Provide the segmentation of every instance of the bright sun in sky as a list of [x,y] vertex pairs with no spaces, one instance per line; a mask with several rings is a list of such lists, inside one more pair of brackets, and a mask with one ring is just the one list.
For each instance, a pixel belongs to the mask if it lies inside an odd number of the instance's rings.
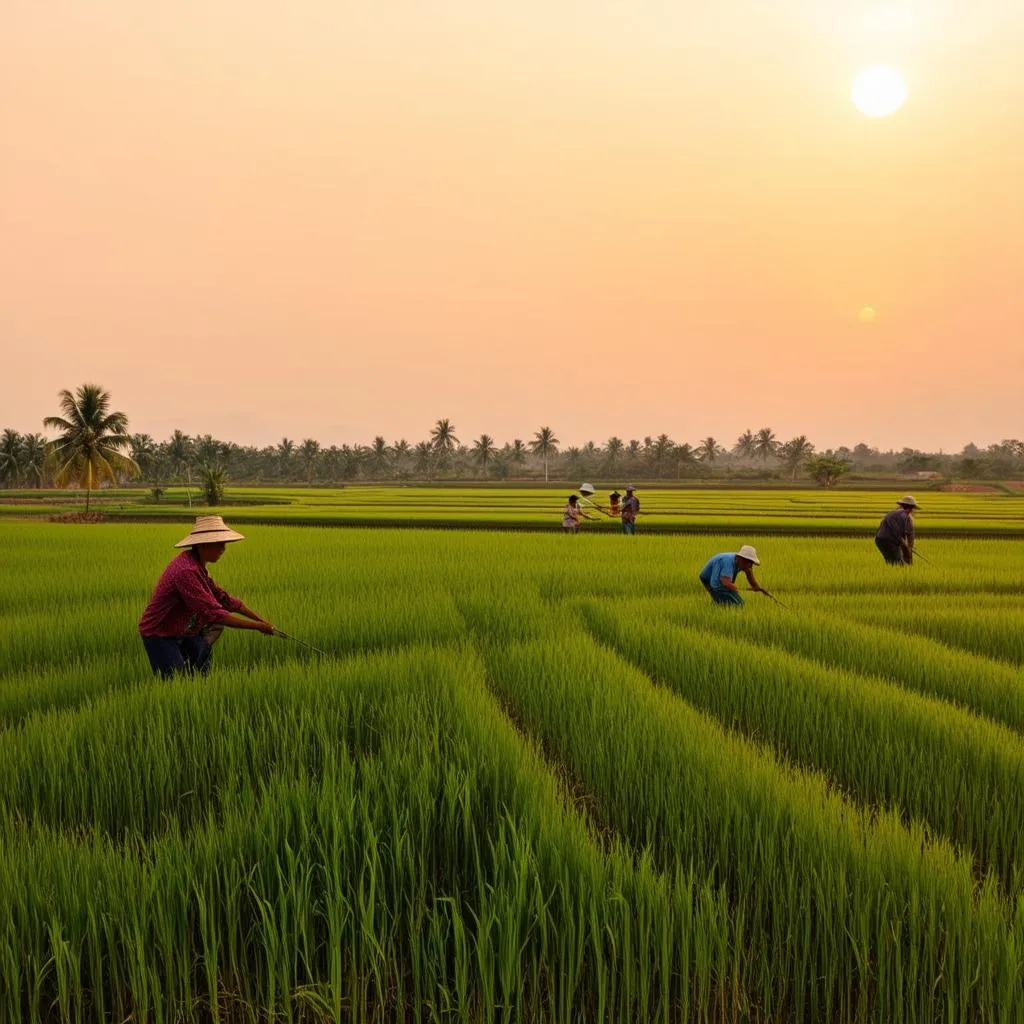
[[855,78],[852,89],[852,98],[857,109],[867,116],[879,118],[888,116],[899,110],[907,100],[907,88],[903,77],[899,71],[887,66],[878,65],[863,70]]

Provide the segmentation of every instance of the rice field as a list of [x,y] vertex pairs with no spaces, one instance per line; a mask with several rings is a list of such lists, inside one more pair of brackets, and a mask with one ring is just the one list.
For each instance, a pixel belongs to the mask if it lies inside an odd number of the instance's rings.
[[[0,579],[0,1022],[571,1021],[748,1022],[1010,1022],[1024,1019],[1024,572],[1019,541],[930,537],[918,526],[930,563],[899,570],[884,566],[870,539],[774,537],[745,532],[743,517],[720,534],[624,537],[551,533],[252,527],[213,570],[216,580],[282,628],[330,653],[322,658],[282,639],[225,631],[208,678],[159,682],[151,678],[135,623],[183,528],[173,523],[80,526],[0,521],[5,570]],[[707,556],[754,541],[764,562],[757,575],[787,607],[750,594],[743,610],[712,606],[696,577]]]
[[[511,486],[490,487],[360,486],[333,489],[293,487],[228,487],[223,505],[214,510],[238,524],[325,525],[484,528],[545,530],[559,527],[570,486],[531,487]],[[723,533],[739,530],[765,535],[859,536],[876,529],[880,518],[894,506],[900,491],[750,490],[674,489],[663,487],[642,487],[639,529],[646,532],[687,533]],[[979,494],[918,491],[917,497],[924,507],[918,521],[931,537],[1024,537],[1024,495],[1011,493]],[[94,492],[91,505],[111,520],[185,522],[207,510],[194,487],[190,509],[185,488],[173,487],[157,503],[141,488]],[[84,495],[74,491],[0,492],[0,518],[43,516],[84,507]],[[583,524],[587,532],[617,532],[618,521],[591,507],[592,518]],[[596,482],[595,503],[607,506],[609,491],[620,484]]]

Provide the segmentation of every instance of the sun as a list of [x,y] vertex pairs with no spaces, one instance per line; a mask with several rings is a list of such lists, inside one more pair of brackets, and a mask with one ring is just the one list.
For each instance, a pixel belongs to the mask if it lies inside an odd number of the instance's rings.
[[904,104],[907,98],[908,92],[904,79],[900,72],[888,66],[876,65],[859,72],[853,83],[851,94],[854,105],[865,115],[876,118],[886,117],[898,111]]

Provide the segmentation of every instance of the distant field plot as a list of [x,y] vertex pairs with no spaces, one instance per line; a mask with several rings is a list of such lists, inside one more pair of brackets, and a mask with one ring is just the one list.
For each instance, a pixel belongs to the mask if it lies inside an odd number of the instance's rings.
[[[862,1022],[1013,1021],[1024,1000],[1024,561],[1016,541],[930,539],[930,564],[889,569],[866,537],[775,538],[736,527],[711,536],[571,537],[540,533],[304,528],[251,524],[213,574],[276,624],[330,653],[322,658],[280,639],[227,631],[208,678],[161,683],[152,679],[134,625],[182,530],[178,523],[78,525],[0,521],[5,571],[0,576],[0,1021],[551,1021]],[[742,610],[713,607],[696,579],[707,556],[752,541],[759,546],[762,580],[787,607],[750,593]],[[855,522],[873,520],[884,499],[842,494],[814,506]],[[716,511],[757,515],[757,496],[684,494],[678,502],[717,499]],[[379,510],[394,494],[356,489],[322,494],[322,509],[355,497]],[[512,495],[522,513],[549,514],[550,491]],[[954,501],[984,518],[986,502],[955,494]],[[494,493],[430,498],[490,504]],[[783,510],[792,496],[770,493],[767,504]]]
[[[215,510],[239,524],[264,522],[300,525],[333,525],[535,529],[558,529],[570,489],[495,487],[356,486],[338,489],[298,488],[229,488],[224,503]],[[651,532],[714,533],[732,529],[757,531],[760,535],[854,535],[874,530],[883,514],[894,506],[897,495],[877,491],[741,490],[651,489],[638,492],[642,503],[639,529]],[[917,497],[924,507],[918,520],[921,531],[935,537],[982,536],[1024,537],[1024,498],[1007,494],[928,493]],[[193,488],[193,508],[189,508],[184,488],[172,488],[156,503],[141,489],[95,492],[91,505],[111,519],[184,521],[207,508]],[[84,497],[73,492],[20,492],[0,493],[0,515],[27,517],[83,507]],[[591,508],[583,529],[590,532],[615,532],[619,520]],[[606,507],[611,485],[599,485],[595,502]]]

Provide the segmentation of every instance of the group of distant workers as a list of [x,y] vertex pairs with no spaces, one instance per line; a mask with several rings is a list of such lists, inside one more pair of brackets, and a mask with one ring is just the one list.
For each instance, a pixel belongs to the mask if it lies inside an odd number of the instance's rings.
[[[218,586],[210,576],[206,566],[219,560],[228,544],[245,539],[243,535],[227,527],[221,516],[200,516],[188,535],[174,546],[183,550],[166,566],[139,622],[139,632],[153,671],[166,679],[178,674],[208,673],[214,644],[225,628],[250,629],[272,636],[277,632],[272,624]],[[715,603],[725,605],[744,605],[736,581],[739,574],[745,575],[752,591],[770,595],[755,579],[752,568],[760,564],[755,547],[743,544],[737,552],[718,553],[709,560],[699,574],[700,582]],[[889,565],[912,565],[914,542],[913,514],[920,507],[909,494],[898,501],[897,508],[883,517],[874,542]],[[640,506],[634,486],[627,486],[624,497],[613,490],[605,515],[620,517],[624,534],[633,535]],[[590,518],[579,505],[579,495],[571,495],[563,516],[563,528],[568,532],[577,533],[581,518]]]
[[[610,518],[620,518],[623,532],[627,535],[634,535],[636,531],[636,520],[640,510],[640,501],[635,492],[636,488],[632,485],[625,487],[625,498],[615,489],[609,496],[609,506],[605,508],[592,502],[588,503]],[[580,496],[574,493],[570,495],[563,513],[562,527],[564,532],[574,534],[579,532],[582,520],[597,518],[584,510],[580,503]]]
[[[715,603],[726,605],[743,605],[743,599],[736,584],[737,574],[745,575],[752,591],[766,593],[753,576],[753,566],[760,564],[755,547],[743,544],[738,552],[720,553],[710,558],[699,574],[700,581]],[[906,495],[897,502],[897,508],[885,515],[876,533],[875,544],[888,565],[912,565],[915,538],[913,516],[919,506],[913,496]],[[634,487],[630,486],[626,488],[626,498],[619,506],[621,495],[616,491],[612,491],[608,510],[595,506],[608,515],[621,514],[624,533],[635,534],[635,520],[640,508]],[[579,495],[571,494],[563,513],[563,530],[568,533],[578,534],[582,519],[595,518],[581,508]]]

